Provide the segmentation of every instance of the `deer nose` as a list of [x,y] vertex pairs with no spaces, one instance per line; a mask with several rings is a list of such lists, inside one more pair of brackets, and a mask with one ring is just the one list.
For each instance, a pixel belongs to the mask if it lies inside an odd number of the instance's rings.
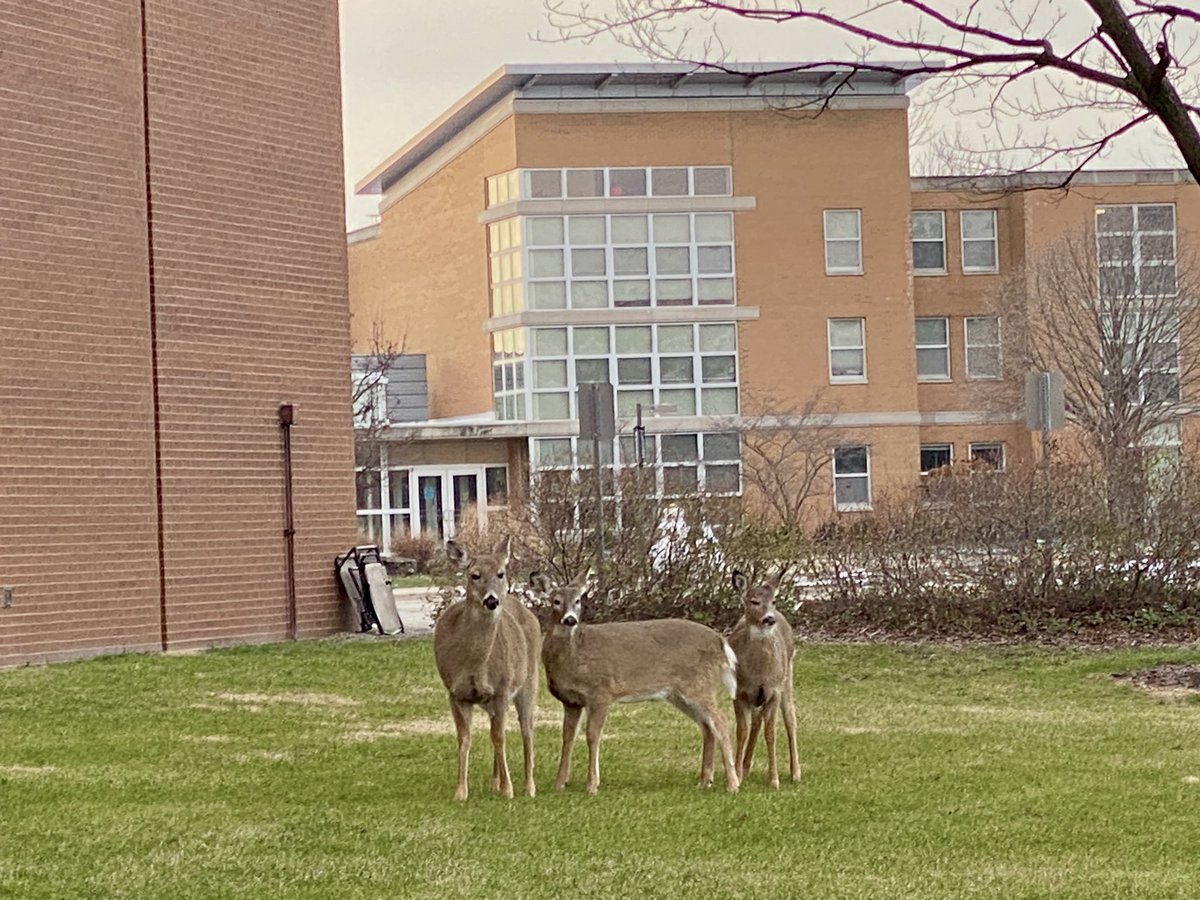
[[495,595],[489,594],[483,598],[483,604],[486,609],[493,612],[499,605],[499,600]]
[[577,625],[578,621],[576,617],[572,614],[569,614],[562,619],[562,624],[568,627],[573,627]]
[[762,622],[764,625],[769,627],[774,625],[776,620],[773,615],[768,615],[762,618]]

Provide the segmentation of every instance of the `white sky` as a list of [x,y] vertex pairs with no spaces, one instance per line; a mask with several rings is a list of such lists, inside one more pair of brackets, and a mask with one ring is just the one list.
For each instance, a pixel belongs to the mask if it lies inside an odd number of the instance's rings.
[[[363,226],[375,211],[378,197],[356,197],[352,185],[501,65],[509,63],[640,61],[642,56],[606,37],[590,44],[538,41],[534,35],[552,36],[541,0],[434,0],[341,0],[342,76],[348,229]],[[727,39],[731,58],[743,61],[814,59],[832,55],[818,34],[792,25],[749,24],[739,27],[722,22],[722,36]],[[1103,163],[1108,166],[1179,165],[1179,161],[1149,148],[1149,134],[1119,149]],[[1081,2],[1067,24],[1087,28],[1091,17]],[[955,117],[939,109],[933,121],[936,127],[949,127]],[[593,6],[605,7],[607,0],[593,0]],[[1072,3],[1051,4],[1060,10]]]

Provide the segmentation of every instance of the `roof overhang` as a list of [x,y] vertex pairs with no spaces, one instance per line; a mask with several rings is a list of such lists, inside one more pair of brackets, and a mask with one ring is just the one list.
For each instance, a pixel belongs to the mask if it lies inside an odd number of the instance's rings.
[[832,92],[860,95],[894,95],[907,93],[930,76],[930,64],[915,62],[873,62],[851,67],[807,62],[780,62],[701,66],[674,63],[548,64],[505,65],[492,74],[356,184],[358,194],[380,194],[494,106],[510,97],[525,99],[629,99],[757,96],[784,102],[790,97],[801,98],[827,95]]

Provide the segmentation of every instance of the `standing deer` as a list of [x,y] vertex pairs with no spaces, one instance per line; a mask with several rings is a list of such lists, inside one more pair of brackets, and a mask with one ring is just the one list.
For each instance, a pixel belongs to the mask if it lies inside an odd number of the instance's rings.
[[531,798],[536,792],[533,774],[533,720],[538,682],[537,666],[542,642],[538,618],[510,593],[506,569],[510,554],[510,540],[506,539],[490,554],[473,557],[452,541],[447,542],[447,556],[466,570],[466,597],[443,611],[435,626],[433,646],[438,672],[447,689],[458,741],[458,781],[454,799],[465,800],[469,794],[467,781],[473,705],[479,704],[489,715],[494,756],[492,788],[510,798],[514,795],[505,753],[505,722],[508,704],[515,704],[523,743],[525,791]]
[[775,714],[782,709],[788,744],[790,774],[793,782],[801,778],[796,744],[793,672],[794,642],[791,626],[774,606],[775,596],[786,568],[764,582],[752,586],[746,576],[736,570],[732,574],[732,584],[742,598],[743,614],[728,637],[738,659],[737,690],[734,699],[736,721],[738,776],[744,779],[750,771],[755,745],[762,727],[768,754],[769,778],[772,788],[780,787],[775,748]]
[[581,623],[581,602],[595,587],[590,571],[564,586],[554,589],[542,573],[531,574],[530,585],[548,602],[552,616],[541,652],[550,691],[564,706],[562,751],[555,786],[561,790],[568,782],[571,752],[583,710],[587,711],[586,736],[589,752],[588,793],[598,791],[600,738],[611,703],[666,700],[699,725],[703,738],[700,784],[706,788],[713,783],[714,744],[719,744],[724,763],[727,791],[736,792],[739,784],[727,724],[716,698],[722,684],[731,696],[736,685],[736,659],[728,644],[714,631],[695,622],[678,619],[587,625]]

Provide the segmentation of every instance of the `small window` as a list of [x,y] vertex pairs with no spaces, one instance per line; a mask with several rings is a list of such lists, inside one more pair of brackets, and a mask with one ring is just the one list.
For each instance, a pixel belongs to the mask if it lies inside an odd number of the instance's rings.
[[917,318],[915,332],[916,340],[916,360],[918,381],[944,381],[950,379],[950,356],[948,330],[948,318]]
[[945,234],[945,217],[943,211],[919,211],[912,213],[911,221],[913,265],[915,274],[946,274]]
[[656,168],[651,170],[652,196],[687,196],[689,192],[688,179],[688,169],[682,168]]
[[997,442],[988,442],[986,443],[970,443],[969,448],[970,459],[974,462],[979,462],[997,471],[1005,471],[1005,456],[1003,443]]
[[861,239],[861,210],[824,210],[825,256],[827,274],[862,274]]
[[967,317],[964,321],[966,370],[968,379],[999,379],[1002,375],[1000,325],[998,317]]
[[850,446],[835,449],[833,456],[833,468],[835,507],[838,511],[845,511],[869,509],[871,504],[869,465],[869,451],[867,446]]
[[920,446],[920,453],[919,462],[921,475],[926,475],[939,468],[950,465],[952,461],[952,444],[924,444]]
[[604,169],[567,169],[566,174],[566,195],[570,198],[604,197]]
[[388,379],[377,372],[360,374],[352,378],[353,415],[355,427],[366,428],[388,422],[387,397]]
[[865,327],[864,320],[860,318],[828,319],[829,372],[831,382],[860,382],[866,380],[865,369]]
[[729,167],[720,166],[718,167],[698,167],[693,170],[694,194],[698,196],[727,196],[731,194],[731,171]]
[[615,197],[624,196],[646,196],[646,170],[639,168],[613,169],[609,171],[609,196]]
[[962,268],[964,273],[995,273],[998,268],[996,210],[965,210],[960,213],[962,253]]
[[562,198],[562,171],[557,169],[550,170],[532,170],[527,173],[528,183],[528,196],[533,199]]

